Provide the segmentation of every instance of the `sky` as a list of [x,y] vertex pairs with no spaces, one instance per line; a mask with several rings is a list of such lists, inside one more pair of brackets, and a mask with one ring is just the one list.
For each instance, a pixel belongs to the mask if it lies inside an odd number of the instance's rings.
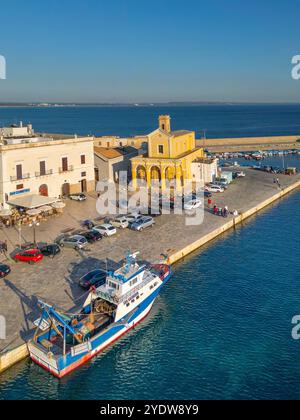
[[300,102],[300,81],[291,79],[292,57],[300,54],[300,31],[299,26],[300,0],[88,0],[11,0],[1,4],[0,15],[0,55],[5,57],[7,65],[7,80],[0,80],[0,101],[51,102],[121,102],[217,101],[234,102]]

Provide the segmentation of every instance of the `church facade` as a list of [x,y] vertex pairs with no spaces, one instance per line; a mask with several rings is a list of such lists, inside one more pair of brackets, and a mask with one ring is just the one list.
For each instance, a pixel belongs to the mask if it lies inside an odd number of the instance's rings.
[[131,159],[133,188],[137,189],[140,180],[146,182],[148,189],[155,183],[161,182],[161,189],[164,190],[170,185],[179,192],[187,182],[196,181],[200,181],[193,178],[193,174],[192,163],[197,160],[205,158],[205,153],[203,148],[196,148],[195,132],[183,130],[177,131],[172,131],[171,126],[171,120],[170,116],[165,115],[159,117],[159,128],[153,132],[148,137],[148,154]]

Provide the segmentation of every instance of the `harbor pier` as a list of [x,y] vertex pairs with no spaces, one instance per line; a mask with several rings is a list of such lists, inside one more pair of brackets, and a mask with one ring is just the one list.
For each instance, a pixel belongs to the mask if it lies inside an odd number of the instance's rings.
[[[82,253],[66,248],[55,260],[45,259],[37,266],[29,266],[20,264],[12,266],[12,274],[0,283],[0,313],[6,318],[7,338],[0,341],[0,373],[28,356],[26,342],[32,335],[35,320],[40,316],[36,303],[38,297],[58,307],[68,311],[79,303],[83,296],[83,292],[78,286],[78,279],[87,272],[100,266],[112,269],[116,267],[129,249],[133,251],[140,250],[142,260],[156,262],[166,259],[171,265],[175,263],[274,203],[300,187],[300,175],[291,176],[279,175],[281,189],[274,183],[272,174],[245,168],[246,178],[236,180],[224,194],[213,195],[213,202],[222,207],[228,206],[230,210],[236,209],[239,216],[226,218],[214,216],[206,205],[204,223],[198,226],[186,226],[184,215],[165,215],[155,218],[156,223],[153,228],[140,233],[129,230],[119,231],[117,237],[105,238]],[[95,219],[99,216],[96,211],[96,195],[90,194],[86,203],[68,202],[65,213],[54,220],[42,225],[36,233],[38,241],[52,241],[66,228],[78,229],[82,220],[88,218]],[[12,229],[3,230],[11,248],[18,240],[18,232]],[[24,228],[22,235],[24,239],[29,241],[32,235],[30,228]]]

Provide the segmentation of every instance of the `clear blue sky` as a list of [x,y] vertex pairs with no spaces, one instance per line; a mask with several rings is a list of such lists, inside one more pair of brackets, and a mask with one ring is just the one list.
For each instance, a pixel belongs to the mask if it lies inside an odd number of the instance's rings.
[[0,101],[73,101],[92,102],[191,101],[289,101],[300,102],[300,83],[291,79],[291,57],[300,53],[300,0],[81,0],[11,0],[1,3],[0,54],[6,56],[8,80],[0,82]]

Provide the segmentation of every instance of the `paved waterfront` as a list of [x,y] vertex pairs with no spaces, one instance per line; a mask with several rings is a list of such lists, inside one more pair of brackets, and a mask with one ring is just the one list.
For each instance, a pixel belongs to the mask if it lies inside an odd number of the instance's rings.
[[[28,337],[32,328],[32,323],[39,315],[36,305],[37,296],[62,308],[69,309],[78,303],[77,299],[82,296],[82,290],[78,288],[76,282],[80,276],[90,269],[102,265],[106,265],[106,257],[109,268],[113,268],[124,256],[129,249],[133,251],[140,250],[142,259],[154,262],[159,261],[163,255],[169,255],[181,249],[225,223],[224,219],[205,212],[205,222],[200,226],[186,227],[184,216],[163,216],[156,218],[155,228],[139,233],[127,230],[118,232],[116,237],[105,239],[98,244],[89,246],[88,250],[81,254],[71,250],[64,249],[60,256],[53,260],[45,259],[41,264],[34,266],[19,264],[12,264],[13,271],[7,280],[1,280],[0,287],[0,314],[6,316],[8,339],[1,342],[0,347],[2,351],[15,347]],[[216,203],[221,206],[228,205],[230,209],[236,209],[241,213],[252,207],[277,193],[278,189],[273,183],[273,175],[246,169],[247,177],[236,181],[225,194],[215,196]],[[37,236],[38,241],[51,241],[64,230],[79,227],[81,221],[86,218],[92,218],[98,217],[95,206],[95,197],[91,195],[86,203],[69,202],[64,214],[53,218],[38,227]],[[19,241],[17,231],[10,229],[1,231],[1,238],[6,236],[12,249]],[[300,179],[299,175],[295,177],[280,176],[282,186],[287,186]],[[32,241],[32,229],[24,228],[22,232],[23,240]]]

